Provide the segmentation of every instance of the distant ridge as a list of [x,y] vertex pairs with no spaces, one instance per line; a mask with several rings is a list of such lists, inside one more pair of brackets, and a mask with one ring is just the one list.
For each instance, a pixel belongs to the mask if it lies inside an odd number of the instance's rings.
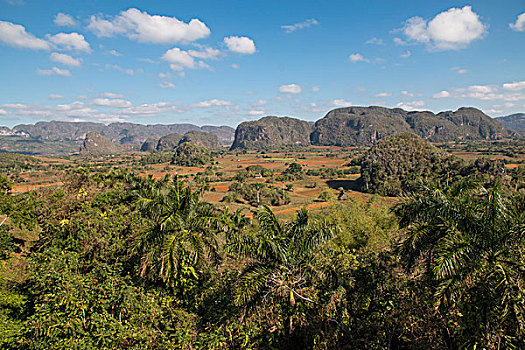
[[505,128],[514,130],[523,133],[525,133],[525,113],[518,113],[510,115],[501,117],[497,117],[496,119],[504,124]]
[[102,137],[104,137],[116,144],[126,144],[141,145],[149,137],[161,137],[173,133],[184,134],[191,130],[208,132],[217,136],[221,144],[225,145],[229,145],[233,142],[234,136],[234,129],[228,126],[205,126],[201,127],[191,124],[165,124],[146,125],[131,123],[113,123],[106,125],[102,123],[84,122],[46,121],[42,121],[35,124],[21,124],[16,126],[11,130],[5,127],[1,127],[0,135],[24,135],[36,140],[49,141],[83,141],[90,131],[98,131]]

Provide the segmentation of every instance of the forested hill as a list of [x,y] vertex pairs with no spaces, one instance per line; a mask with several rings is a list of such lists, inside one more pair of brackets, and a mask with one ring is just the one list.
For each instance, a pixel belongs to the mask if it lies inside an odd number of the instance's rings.
[[398,108],[392,109],[381,107],[373,106],[369,107],[355,107],[339,108],[331,111],[323,118],[316,122],[311,137],[311,143],[318,145],[339,145],[346,146],[371,144],[379,139],[402,132],[412,132],[427,140],[434,142],[454,141],[470,139],[479,140],[495,140],[509,136],[513,133],[505,129],[501,122],[488,116],[478,109],[472,108],[461,108],[456,111],[447,111],[436,114],[429,111],[416,111],[410,112]]
[[203,131],[216,135],[221,143],[228,146],[232,143],[234,136],[234,129],[228,126],[205,126],[201,127],[191,124],[172,124],[166,125],[160,124],[150,125],[146,125],[130,123],[113,123],[106,125],[101,123],[83,122],[47,121],[42,121],[35,124],[23,124],[15,126],[11,131],[7,128],[2,128],[3,134],[26,135],[33,139],[44,141],[78,141],[83,140],[90,131],[97,131],[104,137],[117,144],[131,144],[140,145],[149,137],[161,137],[173,133],[184,134],[190,130]]
[[302,144],[347,146],[370,145],[381,139],[391,135],[406,132],[414,133],[430,142],[440,142],[466,140],[496,140],[515,135],[514,131],[506,129],[505,125],[497,119],[491,118],[476,108],[461,108],[456,111],[447,111],[436,114],[429,111],[408,111],[398,108],[391,109],[383,107],[372,106],[368,107],[348,107],[335,109],[329,112],[324,118],[317,120],[313,126],[294,118],[265,117],[260,120],[242,123],[237,127],[235,139],[232,148],[249,148],[274,147],[286,144]]

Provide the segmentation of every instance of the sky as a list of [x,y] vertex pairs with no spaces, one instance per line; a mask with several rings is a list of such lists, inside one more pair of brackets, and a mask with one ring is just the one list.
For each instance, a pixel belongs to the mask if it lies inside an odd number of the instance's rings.
[[66,1],[0,0],[0,125],[11,127],[18,124],[49,120],[140,123],[145,124],[193,123],[199,125],[236,125],[268,115],[289,116],[311,121],[319,120],[330,110],[351,105],[397,107],[409,110],[447,111],[464,106],[476,107],[493,117],[525,111],[525,0],[485,0],[466,2],[440,0],[362,1],[258,0],[126,1],[114,0]]

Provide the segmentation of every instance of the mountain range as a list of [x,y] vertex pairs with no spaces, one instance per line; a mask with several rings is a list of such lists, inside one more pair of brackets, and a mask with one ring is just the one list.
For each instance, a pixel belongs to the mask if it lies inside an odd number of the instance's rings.
[[521,113],[499,118],[491,118],[478,109],[464,107],[457,110],[435,113],[428,111],[408,111],[398,108],[388,108],[375,106],[365,107],[354,106],[334,109],[314,123],[295,118],[268,116],[255,121],[243,122],[235,129],[228,126],[197,126],[192,124],[148,125],[129,123],[114,123],[107,125],[100,123],[82,122],[44,121],[34,124],[21,124],[12,128],[0,127],[0,150],[38,154],[72,153],[77,151],[90,132],[95,131],[103,138],[117,145],[127,146],[121,149],[136,148],[145,151],[160,151],[173,150],[185,136],[185,141],[193,141],[212,148],[231,146],[231,149],[263,149],[288,145],[324,145],[347,146],[372,145],[378,140],[397,133],[411,132],[431,142],[441,142],[467,140],[496,140],[511,137],[525,136],[525,114]]

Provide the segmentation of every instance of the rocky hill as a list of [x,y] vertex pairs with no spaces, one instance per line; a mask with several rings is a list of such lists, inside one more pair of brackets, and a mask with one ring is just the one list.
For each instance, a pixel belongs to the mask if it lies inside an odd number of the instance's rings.
[[525,113],[516,113],[518,114],[507,115],[509,116],[499,117],[495,119],[499,121],[505,126],[505,128],[520,132],[525,135]]
[[92,131],[87,134],[85,139],[80,149],[80,155],[93,155],[112,154],[116,154],[122,152],[122,147],[111,142],[105,137],[101,136],[100,132],[96,131]]
[[220,149],[221,147],[217,136],[207,132],[199,131],[189,131],[183,136],[179,143],[179,145],[183,143],[190,142],[197,145],[200,145],[210,150],[215,149]]
[[237,128],[235,132],[235,139],[230,149],[243,148],[254,148],[259,149],[271,147],[276,147],[284,145],[306,145],[310,144],[309,136],[311,131],[311,125],[305,121],[288,117],[283,117],[267,116],[255,121],[245,122],[241,123]]
[[338,145],[342,146],[361,145],[368,145],[387,136],[404,132],[412,132],[427,140],[435,142],[451,141],[469,139],[484,139],[489,140],[500,139],[512,133],[504,129],[504,125],[497,120],[491,118],[476,108],[461,108],[454,112],[448,111],[436,114],[426,111],[409,112],[398,108],[392,109],[373,106],[371,107],[354,107],[340,108],[330,111],[326,116],[315,123],[311,136],[311,144],[322,145]]
[[204,131],[217,135],[220,142],[226,145],[230,145],[233,140],[235,130],[227,126],[204,126],[202,128],[192,124],[174,124],[166,125],[160,124],[150,125],[146,125],[130,123],[114,123],[107,125],[101,123],[83,122],[46,121],[33,124],[23,124],[15,126],[10,132],[8,128],[1,129],[5,133],[16,133],[21,135],[25,135],[33,139],[45,141],[78,141],[83,140],[90,131],[98,131],[104,137],[117,144],[129,144],[140,145],[149,137],[161,137],[173,133],[183,134],[191,130]]
[[176,149],[183,136],[177,133],[171,133],[160,138],[157,143],[155,150],[161,152],[168,151],[172,151]]

